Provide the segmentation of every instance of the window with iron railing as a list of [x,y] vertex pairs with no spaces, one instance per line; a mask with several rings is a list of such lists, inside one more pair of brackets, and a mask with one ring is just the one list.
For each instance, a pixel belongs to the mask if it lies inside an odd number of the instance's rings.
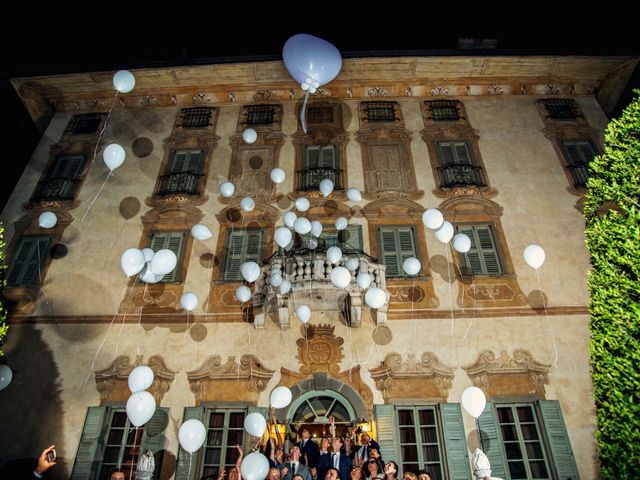
[[574,120],[578,118],[578,109],[574,101],[570,99],[551,99],[547,100],[543,100],[542,102],[549,118],[555,120]]
[[199,129],[206,128],[211,126],[212,108],[208,107],[197,107],[181,109],[176,127],[181,127],[187,129]]
[[331,106],[309,106],[307,109],[307,124],[320,124],[324,123],[329,124],[333,122],[333,114],[334,108]]
[[82,178],[83,170],[85,159],[85,155],[62,155],[57,157],[46,176],[38,183],[32,197],[32,201],[74,200],[77,188]]
[[196,195],[200,193],[202,175],[203,154],[203,150],[178,150],[174,152],[170,167],[167,174],[161,176],[157,195],[163,196],[181,194],[192,195]]
[[276,105],[250,105],[244,107],[245,112],[245,122],[247,126],[254,126],[269,125],[274,123],[276,112]]
[[452,101],[438,100],[436,101],[427,101],[426,104],[429,109],[431,115],[431,119],[435,121],[456,121],[460,119],[460,114],[458,108],[458,101]]
[[381,122],[395,122],[396,118],[395,110],[397,106],[397,102],[383,101],[374,101],[370,102],[363,102],[362,106],[365,112],[365,116],[368,122],[374,123]]
[[94,133],[98,131],[106,114],[100,113],[87,113],[83,114],[74,115],[68,124],[65,130],[65,134],[69,135],[86,134]]
[[299,176],[298,180],[299,190],[307,191],[318,190],[320,182],[326,178],[332,180],[334,184],[334,189],[338,190],[342,189],[341,173],[339,157],[339,151],[336,145],[326,145],[322,146],[312,145],[305,145],[303,152],[302,170],[298,174]]
[[439,183],[441,188],[448,188],[468,186],[486,187],[483,169],[475,163],[467,142],[440,142],[437,144],[438,150],[438,165],[437,170]]
[[562,142],[562,147],[567,167],[570,172],[575,188],[586,187],[589,176],[589,164],[597,154],[595,148],[591,142],[587,140],[566,140]]

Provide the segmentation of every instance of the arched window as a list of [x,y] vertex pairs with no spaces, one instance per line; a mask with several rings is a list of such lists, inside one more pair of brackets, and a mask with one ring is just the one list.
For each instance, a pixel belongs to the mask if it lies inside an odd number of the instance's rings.
[[329,417],[333,416],[335,419],[337,434],[344,435],[347,429],[352,426],[357,419],[355,410],[346,398],[336,392],[328,390],[317,390],[306,393],[294,401],[289,410],[288,422],[294,430],[300,431],[303,427],[309,429],[312,436],[317,438],[328,435],[329,431]]

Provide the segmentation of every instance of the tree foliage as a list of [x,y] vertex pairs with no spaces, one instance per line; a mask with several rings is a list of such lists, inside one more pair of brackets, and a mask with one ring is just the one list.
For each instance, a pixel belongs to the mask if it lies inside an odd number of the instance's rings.
[[634,100],[624,111],[620,118],[611,121],[606,131],[604,153],[592,161],[585,206],[587,245],[590,252],[592,268],[589,277],[590,299],[591,363],[598,425],[596,435],[598,442],[602,479],[640,478],[640,207],[640,91],[636,91]]

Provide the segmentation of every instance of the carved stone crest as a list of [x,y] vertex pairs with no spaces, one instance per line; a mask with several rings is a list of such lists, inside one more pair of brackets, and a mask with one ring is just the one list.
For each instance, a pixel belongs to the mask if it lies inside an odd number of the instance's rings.
[[299,361],[301,365],[300,370],[301,374],[310,374],[317,371],[327,371],[331,374],[336,375],[340,372],[340,361],[344,358],[342,346],[344,342],[343,338],[334,336],[334,326],[330,325],[308,325],[306,338],[297,339],[298,353],[296,357]]

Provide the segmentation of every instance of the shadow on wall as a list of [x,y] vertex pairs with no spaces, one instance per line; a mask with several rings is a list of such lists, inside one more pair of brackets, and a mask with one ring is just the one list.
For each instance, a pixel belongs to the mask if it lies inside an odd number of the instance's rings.
[[[5,475],[5,468],[33,468],[35,460],[46,447],[53,444],[57,445],[58,464],[48,472],[48,479],[68,479],[73,463],[75,451],[67,452],[58,447],[65,444],[63,434],[63,418],[64,413],[59,384],[59,371],[48,345],[43,341],[42,332],[31,325],[11,326],[4,348],[8,365],[13,369],[13,379],[11,384],[0,393],[0,410],[2,418],[0,425],[0,467],[0,478],[22,478],[21,476]],[[78,430],[82,430],[82,425],[77,425]]]

